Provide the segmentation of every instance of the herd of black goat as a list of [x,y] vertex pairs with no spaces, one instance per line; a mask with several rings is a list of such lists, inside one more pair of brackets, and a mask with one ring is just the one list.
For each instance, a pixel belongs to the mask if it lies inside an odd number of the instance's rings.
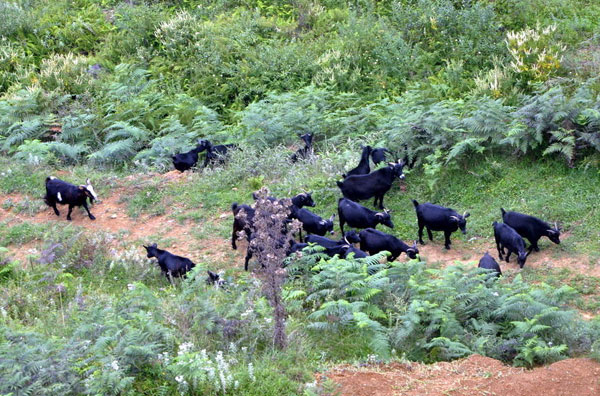
[[[309,244],[322,246],[325,254],[331,256],[362,258],[384,251],[391,252],[387,259],[392,262],[404,252],[411,260],[418,257],[417,241],[410,245],[395,237],[376,229],[378,223],[393,229],[391,213],[383,207],[384,196],[391,188],[394,181],[405,179],[403,169],[407,164],[407,158],[393,162],[371,172],[370,159],[377,165],[382,163],[391,152],[385,148],[374,148],[367,146],[363,148],[358,166],[342,175],[345,180],[336,182],[344,197],[338,200],[338,214],[342,239],[337,241],[324,237],[328,233],[334,234],[334,214],[327,221],[304,207],[315,207],[311,193],[302,192],[289,200],[289,221],[295,219],[300,222],[299,242],[291,239],[282,242],[288,255],[301,250]],[[556,223],[552,226],[537,217],[501,209],[503,223],[493,222],[494,234],[499,258],[508,261],[513,252],[517,257],[517,262],[522,269],[531,250],[539,251],[538,240],[545,235],[556,244],[560,243],[560,230]],[[423,245],[423,229],[427,230],[429,241],[433,240],[432,231],[444,231],[445,249],[450,249],[452,233],[459,229],[466,235],[466,219],[471,215],[467,212],[460,214],[452,209],[429,203],[419,203],[413,199],[418,225],[418,242]],[[95,219],[87,205],[87,199],[92,203],[98,198],[88,178],[85,185],[76,186],[51,176],[46,179],[46,194],[43,200],[60,216],[56,204],[69,205],[67,220],[71,220],[72,209],[76,206],[84,207],[91,221]],[[174,168],[183,172],[197,165],[199,153],[207,151],[203,166],[224,161],[228,151],[237,147],[236,145],[212,145],[208,140],[199,140],[196,149],[172,157]],[[183,276],[196,265],[190,260],[158,248],[156,244],[145,246],[148,258],[156,257],[161,270],[168,279]],[[243,237],[249,242],[253,239],[253,220],[255,209],[250,205],[233,203],[231,207],[234,217],[231,244],[233,249],[237,249],[236,241]],[[314,155],[313,134],[305,134],[301,136],[305,146],[297,150],[290,158],[291,162],[307,159]],[[479,262],[479,267],[495,271],[499,277],[502,271],[496,260],[486,252]],[[219,275],[208,270],[207,283],[219,285],[223,282]],[[374,206],[384,210],[379,212],[365,207],[356,202],[374,198]],[[244,267],[246,271],[253,254],[252,245],[248,243]],[[352,230],[344,232],[344,225],[362,230],[358,232]],[[528,239],[530,245],[527,250],[523,238]],[[303,240],[302,229],[307,235]],[[268,197],[272,202],[277,198]]]

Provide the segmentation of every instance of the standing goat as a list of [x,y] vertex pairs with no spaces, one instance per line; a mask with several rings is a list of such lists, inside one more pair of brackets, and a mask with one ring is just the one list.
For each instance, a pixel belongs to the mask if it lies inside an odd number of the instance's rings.
[[291,157],[291,162],[295,163],[299,160],[307,159],[313,155],[314,151],[312,143],[313,139],[313,133],[307,133],[300,136],[300,138],[304,141],[305,145],[304,147],[297,150]]
[[46,193],[44,200],[47,205],[53,208],[56,215],[61,215],[56,206],[57,203],[63,205],[70,205],[66,219],[70,221],[72,211],[75,206],[79,207],[83,206],[91,220],[95,220],[95,217],[91,213],[87,205],[87,199],[89,199],[91,204],[98,199],[89,179],[87,179],[85,185],[76,186],[70,183],[61,180],[53,176],[48,176],[45,181]]
[[512,253],[517,254],[517,262],[522,269],[530,252],[527,252],[525,248],[525,243],[521,236],[514,229],[508,225],[503,223],[499,223],[494,221],[493,224],[495,239],[500,260],[503,260],[504,250],[506,247],[507,251],[505,261],[509,263],[509,258]]
[[405,177],[403,173],[404,161],[399,161],[396,163],[389,163],[387,167],[375,171],[366,175],[359,175],[349,176],[341,182],[337,180],[337,184],[341,191],[344,197],[356,202],[356,201],[365,200],[375,196],[374,206],[378,206],[382,210],[384,195],[391,189],[393,182],[396,178],[403,180]]
[[360,175],[369,174],[370,170],[369,159],[371,152],[371,146],[367,146],[362,148],[361,158],[358,165],[346,174],[342,174],[343,178],[354,175]]
[[458,214],[455,210],[430,203],[419,204],[414,198],[412,201],[416,211],[418,223],[418,235],[420,244],[425,244],[422,238],[423,234],[423,228],[427,229],[429,240],[433,240],[432,231],[443,231],[445,239],[445,248],[450,249],[451,240],[449,236],[460,228],[462,233],[466,235],[466,220],[470,215],[467,211],[462,215]]
[[172,156],[172,159],[174,167],[181,172],[183,172],[191,168],[197,164],[198,158],[199,153],[203,151],[208,149],[210,143],[205,140],[199,140],[197,146],[192,150],[185,153],[175,154],[177,155]]
[[542,236],[547,236],[554,244],[560,244],[560,230],[555,222],[554,228],[542,220],[533,216],[528,215],[512,211],[507,212],[501,207],[503,222],[509,225],[523,237],[528,239],[530,243],[529,252],[533,250],[539,251],[538,242]]
[[187,258],[175,255],[165,250],[158,249],[156,243],[149,246],[142,246],[146,249],[148,258],[156,257],[160,268],[162,272],[170,281],[172,277],[182,277],[196,265],[193,262]]

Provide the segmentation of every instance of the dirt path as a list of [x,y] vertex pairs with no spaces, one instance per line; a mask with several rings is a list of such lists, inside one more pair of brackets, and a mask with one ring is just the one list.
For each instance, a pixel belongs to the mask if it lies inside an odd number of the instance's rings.
[[327,378],[340,385],[340,396],[500,396],[600,396],[600,363],[587,359],[567,359],[548,366],[528,370],[507,366],[496,360],[478,355],[472,356],[452,362],[445,362],[429,365],[414,363],[381,365],[358,368],[351,366],[340,366],[320,376],[320,380]]
[[[132,175],[125,178],[113,181],[110,195],[101,197],[101,203],[94,205],[91,210],[96,217],[96,221],[91,221],[79,207],[74,210],[71,223],[91,231],[102,231],[118,236],[113,244],[116,249],[122,242],[137,243],[151,243],[157,238],[169,241],[168,248],[177,254],[196,260],[210,261],[221,268],[238,268],[242,264],[246,246],[243,242],[237,251],[232,250],[229,238],[213,237],[198,240],[191,235],[193,230],[202,230],[202,225],[187,221],[181,224],[170,216],[176,208],[171,206],[166,213],[160,216],[143,214],[136,218],[128,217],[126,204],[131,188],[125,185],[134,180],[144,183],[159,177],[162,183],[179,183],[186,182],[188,175],[174,171],[163,174]],[[497,257],[495,245],[492,239],[478,239],[472,242],[454,240],[451,251],[444,249],[441,237],[436,235],[437,239],[423,246],[419,245],[421,257],[430,265],[437,265],[444,267],[455,264],[469,266],[474,266],[485,251],[489,251],[493,256]],[[528,259],[525,266],[542,270],[550,268],[567,268],[576,273],[600,277],[600,260],[591,264],[589,257],[576,255],[567,256],[554,244],[544,244],[541,252],[534,252]],[[22,222],[47,223],[66,222],[67,207],[59,207],[61,214],[60,218],[56,217],[51,209],[47,207],[39,200],[41,210],[33,216],[13,212],[0,207],[0,221],[12,225]],[[35,241],[22,246],[8,246],[16,259],[24,259],[40,243]],[[500,262],[502,270],[508,273],[517,273],[519,269],[514,254],[510,263]],[[232,218],[230,213],[215,213],[214,223],[231,222]],[[22,201],[25,196],[17,194],[6,195],[0,200],[0,204],[9,200],[16,202]],[[398,260],[405,261],[406,257],[402,255]],[[569,239],[568,233],[563,239]]]

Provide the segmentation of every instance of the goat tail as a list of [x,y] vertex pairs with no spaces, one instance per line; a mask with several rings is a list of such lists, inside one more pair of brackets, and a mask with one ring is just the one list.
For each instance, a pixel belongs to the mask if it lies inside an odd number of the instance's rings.
[[419,203],[414,199],[412,199],[413,205],[416,207],[414,208],[418,207]]
[[342,174],[342,176],[344,179],[347,178],[347,174],[343,173],[345,174]]
[[341,189],[343,186],[343,182],[337,181],[336,180],[337,186]]
[[237,202],[233,202],[235,203],[232,203],[231,208],[234,213],[235,213],[238,207],[238,203]]
[[504,208],[500,208],[502,213],[502,217],[503,216],[507,213],[506,212]]

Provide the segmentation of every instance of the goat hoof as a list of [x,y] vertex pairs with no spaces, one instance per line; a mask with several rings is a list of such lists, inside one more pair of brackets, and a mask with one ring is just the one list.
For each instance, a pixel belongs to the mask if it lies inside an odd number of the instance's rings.
[[91,215],[88,217],[92,220],[95,220],[96,219],[95,216]]
[[69,217],[65,218],[69,221],[72,221],[71,217]]

